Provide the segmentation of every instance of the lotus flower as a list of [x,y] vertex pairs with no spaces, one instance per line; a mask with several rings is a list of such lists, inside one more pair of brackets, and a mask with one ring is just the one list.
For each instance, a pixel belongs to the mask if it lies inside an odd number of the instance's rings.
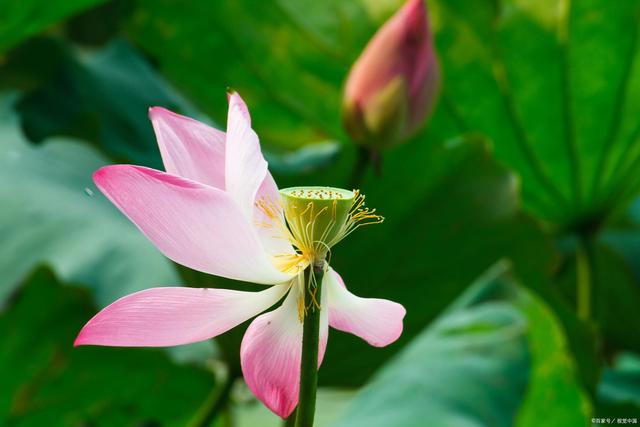
[[440,84],[440,72],[434,49],[424,0],[408,0],[404,6],[380,28],[352,67],[346,83],[343,102],[345,127],[356,143],[379,149],[401,142],[413,134],[424,122],[435,104]]
[[[75,341],[75,345],[159,347],[187,344],[215,337],[257,315],[245,333],[240,350],[242,371],[248,387],[264,404],[281,417],[288,417],[298,402],[303,324],[301,314],[304,288],[303,271],[310,262],[309,254],[316,240],[296,227],[296,218],[285,219],[281,196],[261,152],[258,137],[252,129],[247,106],[236,92],[229,95],[227,134],[204,124],[158,107],[151,108],[150,113],[166,172],[133,165],[114,165],[101,168],[93,174],[96,185],[141,231],[165,256],[178,263],[199,271],[232,279],[266,285],[260,292],[180,287],[161,287],[148,289],[123,297],[102,310],[85,325]],[[387,300],[361,298],[348,291],[338,273],[328,267],[321,285],[319,365],[326,346],[329,326],[358,336],[373,346],[385,346],[395,341],[402,332],[405,310],[401,305]],[[356,194],[355,206],[346,212],[344,226],[331,238],[335,242],[358,226],[359,222],[376,216],[362,206],[362,198]],[[275,310],[259,315],[282,299],[282,304]],[[294,196],[304,190],[294,190],[287,193]]]

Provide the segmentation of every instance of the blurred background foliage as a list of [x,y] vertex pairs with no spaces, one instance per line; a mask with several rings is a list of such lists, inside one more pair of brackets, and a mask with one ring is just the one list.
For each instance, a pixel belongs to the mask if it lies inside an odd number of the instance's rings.
[[[444,79],[439,103],[428,125],[408,143],[383,153],[381,177],[368,170],[358,185],[387,220],[383,225],[358,233],[335,249],[332,261],[356,294],[393,299],[406,307],[405,331],[398,343],[376,350],[355,338],[333,330],[320,377],[319,426],[585,426],[595,417],[640,417],[640,171],[640,50],[638,43],[640,0],[431,0],[427,2]],[[93,0],[0,0],[0,333],[0,424],[11,426],[279,426],[281,422],[253,399],[238,376],[239,327],[212,342],[165,350],[71,348],[76,331],[98,309],[126,293],[158,285],[179,285],[253,288],[178,267],[166,260],[95,188],[90,174],[105,163],[122,162],[162,168],[146,110],[158,104],[217,126],[226,122],[226,87],[237,89],[250,106],[254,125],[280,188],[294,184],[349,186],[357,151],[340,125],[341,92],[348,70],[376,29],[403,3],[398,0],[265,0],[261,1]]]

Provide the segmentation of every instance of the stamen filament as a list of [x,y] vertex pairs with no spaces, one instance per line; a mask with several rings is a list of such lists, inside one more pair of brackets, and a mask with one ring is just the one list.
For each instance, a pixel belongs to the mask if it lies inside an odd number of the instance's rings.
[[357,190],[351,191],[314,187],[281,190],[285,203],[275,200],[271,197],[264,197],[256,202],[256,206],[265,216],[256,221],[256,225],[262,228],[271,228],[279,230],[280,238],[286,238],[296,250],[296,254],[282,254],[274,257],[274,264],[283,272],[299,272],[316,260],[326,258],[331,252],[331,248],[357,229],[363,226],[382,223],[384,218],[376,213],[376,209],[368,209],[365,205],[365,197]]

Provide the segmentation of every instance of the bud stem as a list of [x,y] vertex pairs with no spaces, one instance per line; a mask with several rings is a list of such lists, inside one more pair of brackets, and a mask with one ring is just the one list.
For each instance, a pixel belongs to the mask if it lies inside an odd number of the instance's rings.
[[[316,306],[315,302],[321,302],[322,281],[324,273],[324,259],[316,261],[305,270],[305,285],[304,304],[308,309],[303,322],[303,334],[299,399],[296,415],[295,427],[312,427],[313,425],[315,411],[318,369],[319,340],[320,328],[320,310],[325,308]],[[312,285],[316,288],[311,289]],[[311,279],[313,275],[315,280]]]
[[360,188],[362,183],[363,177],[368,165],[370,156],[369,151],[366,147],[358,146],[356,152],[356,159],[352,171],[349,183],[349,188]]
[[593,265],[592,248],[588,237],[582,237],[576,250],[576,283],[577,287],[576,294],[576,305],[578,318],[584,321],[590,320],[591,303],[592,271]]
[[380,151],[372,149],[370,155],[370,161],[373,167],[374,173],[377,178],[381,178],[382,176],[382,154]]
[[356,161],[353,168],[349,184],[349,188],[360,188],[361,186],[364,175],[368,166],[372,165],[375,176],[379,178],[382,176],[381,164],[382,156],[380,152],[363,146],[358,146],[356,154]]

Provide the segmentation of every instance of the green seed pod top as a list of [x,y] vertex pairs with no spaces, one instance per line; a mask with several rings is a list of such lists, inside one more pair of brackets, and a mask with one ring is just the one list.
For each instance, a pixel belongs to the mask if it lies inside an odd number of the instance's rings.
[[324,257],[329,249],[343,236],[357,194],[351,191],[330,187],[311,186],[307,187],[293,187],[280,190],[286,220],[289,228],[301,247],[297,248],[304,252],[308,251],[319,257]]

